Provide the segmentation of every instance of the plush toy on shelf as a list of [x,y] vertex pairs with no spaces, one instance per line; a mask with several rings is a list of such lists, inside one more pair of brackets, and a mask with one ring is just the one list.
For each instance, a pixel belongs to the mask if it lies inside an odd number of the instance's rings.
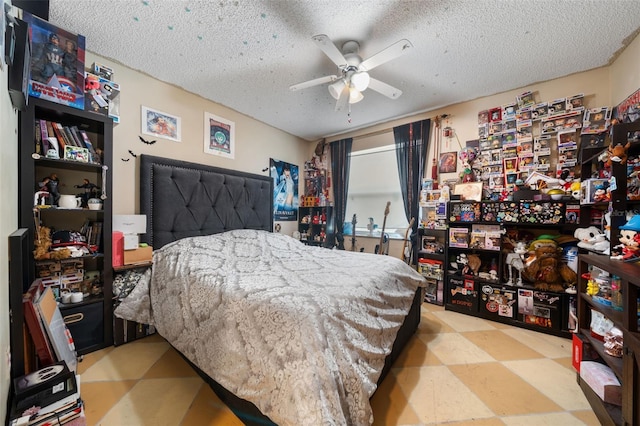
[[579,240],[578,247],[602,254],[608,254],[608,250],[610,244],[605,234],[598,228],[594,226],[591,226],[586,228],[579,228],[574,231],[574,237]]
[[577,281],[577,274],[565,263],[561,259],[561,250],[556,242],[550,239],[539,239],[533,241],[530,247],[530,251],[533,251],[535,257],[529,264],[528,262],[522,272],[523,279],[532,283],[537,290],[546,291],[563,292],[567,289],[575,285]]
[[464,150],[460,151],[458,155],[459,159],[462,163],[462,171],[459,176],[462,183],[476,182],[475,174],[473,168],[473,163],[477,157],[478,153],[477,149],[473,148],[467,148]]

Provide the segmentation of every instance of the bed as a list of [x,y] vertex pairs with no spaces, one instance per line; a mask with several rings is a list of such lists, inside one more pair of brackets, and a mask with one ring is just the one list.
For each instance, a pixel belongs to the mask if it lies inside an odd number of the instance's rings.
[[158,157],[142,155],[140,174],[141,214],[147,215],[147,231],[144,240],[154,248],[154,264],[149,279],[138,285],[116,310],[117,315],[131,320],[153,324],[157,330],[192,366],[245,424],[270,424],[291,425],[340,424],[367,425],[374,421],[369,400],[419,325],[424,278],[400,260],[387,256],[350,252],[307,246],[288,236],[273,232],[273,185],[270,177]]

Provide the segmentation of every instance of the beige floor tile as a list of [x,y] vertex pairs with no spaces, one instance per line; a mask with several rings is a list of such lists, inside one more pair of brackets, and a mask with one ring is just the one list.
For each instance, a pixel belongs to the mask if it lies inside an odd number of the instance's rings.
[[459,334],[457,333],[444,333],[436,335],[419,335],[418,337],[425,342],[428,351],[436,356],[442,363],[446,365],[491,362],[496,360],[477,346]]
[[576,381],[576,374],[571,370],[549,359],[539,359],[537,360],[505,361],[503,365],[539,391],[551,399],[565,410],[583,410],[591,407]]
[[573,411],[571,414],[588,426],[600,426],[601,424],[594,412],[590,409],[586,410]]
[[508,426],[577,426],[584,426],[583,422],[569,413],[562,412],[560,413],[551,413],[534,415],[530,415],[507,417],[501,417],[504,424]]
[[202,380],[198,378],[182,378],[180,379],[163,379],[141,380],[102,418],[100,425],[105,426],[174,426],[179,425],[189,408],[192,402],[203,384]]
[[195,377],[200,377],[175,349],[169,348],[149,369],[143,377],[144,379],[161,378]]
[[440,424],[446,424],[446,426],[504,426],[505,424],[501,419],[496,417],[484,419],[473,419],[465,421],[457,422],[458,421],[442,423]]
[[118,347],[103,357],[86,370],[82,377],[84,382],[120,380],[140,379],[157,360],[169,349],[169,345],[165,342],[153,343],[141,343],[133,342]]
[[421,316],[421,321],[418,327],[417,334],[435,334],[442,333],[455,332],[455,330],[447,324],[440,319],[437,313],[429,312],[423,312]]
[[397,382],[423,424],[439,424],[449,421],[458,421],[494,417],[493,412],[445,366],[430,366],[418,368],[406,368],[396,372]]
[[221,425],[230,426],[243,426],[243,422],[238,419],[233,413],[215,394],[209,385],[203,382],[201,387],[194,400],[179,426],[217,426]]
[[404,393],[398,383],[395,375],[391,372],[380,385],[376,392],[371,399],[371,404],[374,417],[374,421],[373,426],[403,425],[412,424],[416,424],[420,422],[419,418],[409,403]]
[[561,407],[500,363],[495,363],[456,365],[448,366],[452,373],[484,402],[497,416],[515,415],[561,411]]
[[456,331],[458,332],[488,330],[496,329],[492,322],[486,321],[480,318],[451,311],[441,311],[432,313],[439,318],[444,323],[448,325]]
[[394,363],[393,368],[416,367],[431,365],[442,365],[442,363],[438,357],[431,351],[427,348],[427,344],[415,335],[410,341]]
[[98,351],[87,354],[82,356],[80,361],[78,364],[77,374],[82,374],[85,372],[93,365],[116,348],[112,346]]
[[500,330],[489,330],[485,331],[477,331],[460,333],[460,334],[497,360],[508,360],[523,359],[542,358],[541,354],[507,335]]
[[572,341],[569,339],[559,337],[521,328],[514,327],[502,330],[502,331],[513,338],[530,347],[534,350],[549,358],[554,358],[571,357],[571,351]]
[[568,357],[564,358],[553,358],[553,361],[572,371],[573,373],[577,373],[572,363],[572,359],[571,357]]
[[98,422],[126,393],[130,391],[137,382],[134,380],[129,381],[103,382],[85,383],[82,377],[81,382],[81,397],[83,400],[86,419],[89,426],[98,424]]

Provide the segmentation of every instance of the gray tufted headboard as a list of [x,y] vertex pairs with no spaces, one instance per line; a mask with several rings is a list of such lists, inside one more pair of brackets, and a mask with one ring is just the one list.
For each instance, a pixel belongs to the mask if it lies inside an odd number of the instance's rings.
[[214,234],[235,229],[257,229],[273,231],[273,181],[271,177],[230,170],[194,163],[146,155],[141,155],[140,178],[140,213],[147,215],[147,233],[141,239],[156,249],[176,240],[187,237]]

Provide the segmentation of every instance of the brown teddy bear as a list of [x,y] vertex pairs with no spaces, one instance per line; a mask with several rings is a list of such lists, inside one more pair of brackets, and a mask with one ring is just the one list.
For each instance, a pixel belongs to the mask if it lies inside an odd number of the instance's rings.
[[67,248],[51,251],[50,248],[52,243],[51,238],[51,229],[41,226],[36,230],[37,236],[35,240],[34,260],[58,260],[67,258],[71,256],[71,251]]
[[608,148],[608,158],[606,162],[606,166],[610,167],[613,161],[617,162],[623,165],[626,164],[627,158],[628,157],[627,152],[630,146],[630,142],[627,142],[627,144],[623,146],[623,145],[619,143],[614,146],[611,143]]
[[522,275],[525,280],[533,283],[535,289],[543,291],[564,292],[565,289],[576,284],[577,280],[577,275],[574,271],[561,261],[560,254],[561,250],[553,240],[537,240],[532,243],[534,257],[522,271]]

